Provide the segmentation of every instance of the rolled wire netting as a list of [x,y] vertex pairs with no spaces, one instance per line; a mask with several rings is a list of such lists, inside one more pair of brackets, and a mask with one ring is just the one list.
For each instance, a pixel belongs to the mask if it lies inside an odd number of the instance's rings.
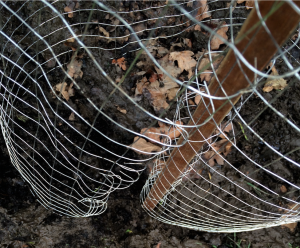
[[[234,39],[254,5],[223,1],[111,2],[61,1],[19,2],[2,1],[0,9],[1,87],[1,127],[12,162],[41,204],[61,214],[75,217],[97,215],[105,211],[110,194],[117,189],[125,189],[137,181],[147,165],[149,176],[140,194],[143,203],[163,170],[172,151],[183,145],[178,142],[180,134],[188,143],[188,125],[199,102],[205,98],[214,99],[208,91],[209,79],[214,76],[229,47],[235,52],[238,61],[244,63],[242,54],[235,49]],[[249,230],[299,221],[299,114],[297,99],[299,58],[299,38],[296,32],[273,57],[269,67],[262,72],[251,68],[256,74],[255,80],[211,136],[168,191],[152,211],[143,206],[151,216],[167,223],[199,230],[221,232]],[[192,50],[189,59],[193,61],[192,70],[181,70],[177,59],[170,59],[171,52],[185,53]],[[263,91],[265,80],[275,78],[287,80],[288,85],[280,90]],[[153,91],[157,92],[172,84],[173,100],[169,95],[171,88],[165,91],[161,106],[156,104]],[[219,39],[221,46],[211,48],[213,39]],[[279,132],[283,132],[281,142],[275,134]],[[229,38],[219,33],[222,28]],[[285,102],[288,108],[281,107],[280,102]],[[275,68],[279,69],[279,75],[274,75]],[[127,65],[120,58],[130,61]],[[142,148],[141,141],[148,146]]]

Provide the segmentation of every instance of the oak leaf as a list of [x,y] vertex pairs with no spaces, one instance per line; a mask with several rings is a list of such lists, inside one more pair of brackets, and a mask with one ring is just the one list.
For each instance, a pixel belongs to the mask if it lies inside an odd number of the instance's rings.
[[178,62],[178,66],[181,70],[181,72],[185,70],[189,73],[188,78],[192,77],[193,73],[192,70],[196,65],[197,63],[195,59],[191,57],[195,54],[191,51],[186,50],[188,51],[175,52],[171,52],[169,58],[171,60],[176,61]]
[[[219,48],[221,44],[225,44],[224,43],[220,38],[218,38],[215,34],[211,40],[210,45],[212,50],[216,50],[219,49]],[[227,37],[226,33],[228,30],[228,26],[226,26],[226,22],[223,22],[221,27],[218,29],[216,33],[226,40],[228,39],[228,35]]]

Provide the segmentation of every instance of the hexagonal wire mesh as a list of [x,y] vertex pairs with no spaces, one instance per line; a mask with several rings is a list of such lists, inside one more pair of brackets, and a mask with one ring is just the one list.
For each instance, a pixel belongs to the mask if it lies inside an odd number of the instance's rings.
[[[148,165],[149,177],[140,195],[145,209],[152,216],[164,222],[200,230],[220,232],[249,230],[299,221],[299,102],[298,70],[299,66],[299,39],[297,31],[281,48],[278,43],[269,67],[257,69],[257,61],[249,63],[234,41],[250,11],[255,5],[259,19],[258,25],[269,35],[272,44],[276,40],[266,26],[267,20],[262,17],[258,3],[238,1],[200,1],[162,1],[158,2],[144,1],[95,2],[79,1],[1,2],[0,16],[1,78],[1,127],[13,165],[28,183],[41,204],[64,215],[75,217],[97,215],[105,211],[109,194],[118,189],[125,189],[135,182]],[[250,86],[227,95],[221,80],[217,82],[219,67],[229,50],[234,54],[238,71],[246,68],[254,74],[254,79],[246,78]],[[189,143],[191,151],[197,142],[203,143],[200,149],[194,151],[196,155],[181,168],[170,184],[158,198],[151,198],[151,188],[158,190],[154,186],[169,169],[173,153]],[[221,122],[214,121],[218,109],[213,106],[224,98],[233,107]],[[208,137],[197,131],[203,138],[194,141],[190,132],[210,122],[214,124],[213,130]],[[210,116],[200,123],[194,117],[197,107],[203,103]],[[209,90],[214,79],[226,97],[217,97]],[[280,5],[274,5],[267,13],[280,16]],[[288,5],[298,18],[299,9],[291,1]],[[145,202],[153,200],[155,208],[149,208]],[[234,106],[233,99],[243,94]]]

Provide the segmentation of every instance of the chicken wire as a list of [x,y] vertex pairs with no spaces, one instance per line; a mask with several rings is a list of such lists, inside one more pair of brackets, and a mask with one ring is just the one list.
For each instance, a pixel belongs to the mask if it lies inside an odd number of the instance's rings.
[[[139,179],[141,174],[148,165],[149,176],[141,192],[141,199],[143,203],[173,150],[180,146],[177,142],[179,138],[171,139],[171,134],[177,132],[188,138],[187,121],[191,119],[196,106],[195,97],[214,99],[207,90],[209,83],[205,78],[206,74],[216,75],[217,66],[212,65],[209,72],[198,69],[203,59],[207,58],[214,63],[214,58],[223,54],[229,46],[236,53],[236,57],[244,63],[242,54],[236,51],[233,41],[252,7],[234,2],[207,1],[117,2],[61,2],[57,1],[23,2],[1,1],[0,17],[1,77],[1,127],[12,163],[31,187],[32,192],[42,205],[64,215],[75,217],[84,217],[101,214],[105,211],[110,194],[116,190],[127,188]],[[255,81],[219,126],[203,147],[153,211],[145,210],[153,217],[170,224],[213,232],[228,232],[250,230],[299,221],[299,180],[277,174],[278,170],[291,170],[299,176],[298,143],[288,150],[281,150],[255,129],[255,121],[268,110],[280,117],[295,138],[299,132],[299,124],[287,113],[281,113],[273,104],[298,79],[299,57],[294,56],[298,49],[299,36],[295,33],[273,58],[270,67],[261,72],[251,67],[257,75]],[[168,118],[158,111],[151,111],[142,104],[141,99],[122,87],[123,79],[116,80],[110,72],[113,60],[124,56],[136,58],[123,74],[124,78],[133,77],[130,73],[140,58],[152,62],[154,67],[180,86],[174,101],[168,102],[175,107],[173,118]],[[157,40],[178,41],[183,34],[195,32],[197,24],[206,32],[207,47],[194,57],[197,62],[194,72],[197,76],[184,80],[174,77],[167,68],[163,67],[152,51],[161,47]],[[237,140],[253,137],[273,154],[272,161],[259,161],[252,152],[241,150]],[[289,85],[269,100],[261,90],[266,78],[289,78]],[[261,109],[253,120],[246,119],[239,113],[253,98],[261,100]],[[117,120],[111,113],[124,102],[135,107],[135,113],[126,112],[126,119]],[[134,144],[140,140],[132,137],[139,137],[156,144],[159,149],[155,151],[140,150]],[[147,130],[141,133],[142,128],[127,124],[128,119],[138,117],[149,118]],[[158,132],[159,140],[149,138],[149,134],[155,134],[150,127],[157,127],[157,122],[169,128],[169,134]],[[279,76],[269,76],[276,64],[285,64],[286,71]],[[88,82],[91,78],[107,85],[107,95]],[[245,165],[233,163],[230,156],[233,151],[242,155]],[[225,44],[218,49],[211,50],[211,40],[217,36]],[[71,75],[72,64],[81,63],[83,74]],[[228,27],[229,40],[215,32],[224,27]],[[67,90],[68,94],[67,99],[62,93]],[[63,10],[67,5],[72,11]],[[262,173],[269,181],[262,180]],[[230,151],[224,150],[228,143]],[[116,98],[124,99],[116,103]],[[283,185],[286,191],[278,188]],[[217,146],[222,141],[223,147]]]

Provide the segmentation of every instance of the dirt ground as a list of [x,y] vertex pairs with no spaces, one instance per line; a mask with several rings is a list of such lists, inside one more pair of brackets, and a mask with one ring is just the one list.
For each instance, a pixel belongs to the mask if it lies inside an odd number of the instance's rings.
[[0,243],[1,247],[17,248],[26,247],[46,248],[55,247],[89,248],[93,247],[106,248],[156,248],[158,243],[161,242],[161,248],[211,248],[215,247],[222,248],[228,247],[269,248],[296,248],[300,243],[299,226],[293,234],[287,229],[277,227],[242,233],[218,234],[195,231],[162,223],[148,216],[141,208],[139,194],[147,175],[142,176],[139,181],[127,190],[118,191],[113,194],[108,202],[108,208],[106,212],[99,216],[84,218],[69,218],[60,216],[45,208],[36,202],[30,191],[28,186],[24,183],[19,174],[11,164],[8,157],[3,139],[1,137],[0,198]]
[[[295,248],[300,246],[299,226],[292,233],[288,228],[277,227],[242,233],[218,234],[196,231],[162,223],[148,216],[141,208],[140,193],[148,175],[146,169],[140,176],[139,180],[127,189],[112,193],[108,201],[108,209],[102,215],[85,218],[69,218],[61,216],[43,207],[31,193],[30,189],[10,162],[9,155],[2,135],[0,141],[1,164],[0,169],[0,246],[8,248],[34,247],[39,248],[53,247],[108,248],[195,248],[199,247],[210,248],[240,247],[255,248]],[[82,90],[75,90],[75,95],[67,103],[88,121],[92,122],[96,112],[86,99],[88,96],[98,107],[104,102],[114,87],[106,81],[91,59],[84,55],[82,59],[84,76],[76,81]],[[279,151],[285,153],[299,146],[300,134],[288,128],[284,120],[280,118],[271,110],[267,109],[251,125],[265,140]],[[143,128],[147,127],[154,121],[147,114],[135,108],[120,92],[116,91],[103,109],[112,119],[129,129],[139,132]],[[245,127],[245,134],[240,132],[237,118],[233,123],[235,131],[239,132],[236,145],[254,160],[260,163],[267,164],[277,158]],[[274,107],[294,122],[298,126],[300,126],[300,91],[299,84],[295,83],[292,77],[287,79],[290,85],[276,101],[272,103]],[[113,57],[119,58],[128,49],[136,49],[136,44],[116,51],[92,50],[95,58],[104,69],[115,79],[115,75],[122,75],[122,69],[107,62]],[[191,40],[193,53],[206,49],[207,37],[198,30],[166,39],[159,39],[159,45],[169,49],[171,44],[178,42],[183,38]],[[94,125],[112,139],[128,144],[132,143],[134,135],[112,124],[103,117],[99,117]],[[300,169],[283,162],[272,166],[273,172],[300,186]],[[241,115],[247,122],[251,122],[263,108],[260,98],[252,97],[243,107]],[[242,171],[252,170],[252,166],[237,150],[233,149],[227,158],[235,167]],[[135,68],[130,77],[126,78],[122,86],[125,92],[133,98],[136,83],[143,77],[136,75],[141,69]],[[29,71],[35,69],[34,64],[28,63],[25,57],[9,45],[3,53],[20,64],[26,63],[25,69]],[[22,40],[28,30],[22,26],[13,36],[16,41],[20,40],[20,46],[25,49],[37,39],[34,35]],[[48,78],[53,86],[60,82],[64,74],[60,69],[52,70],[52,63],[44,65]],[[58,58],[65,66],[72,56],[70,47],[63,45],[52,47],[56,54],[66,53]],[[261,172],[255,179],[263,181],[270,189],[278,190],[278,182],[274,183],[275,179]],[[85,39],[85,45],[112,48],[117,44],[107,43],[100,39]],[[151,101],[146,94],[138,103],[154,115],[162,114],[153,108]],[[45,79],[41,78],[40,83],[50,104],[54,107],[58,100],[51,96]],[[63,24],[55,20],[39,30],[40,35],[45,35]],[[164,35],[179,32],[182,28],[176,27],[182,20],[166,20],[161,25],[174,25],[175,29],[165,30]],[[63,30],[46,39],[49,44],[55,44],[61,37],[68,38],[69,34]],[[28,6],[18,13],[25,18],[41,7],[37,4]],[[68,119],[71,111],[64,105],[59,105],[58,110],[62,119]],[[35,133],[34,123],[15,120],[30,133]],[[115,149],[114,144],[102,141],[94,132],[91,138],[109,149]],[[72,126],[85,135],[88,131],[83,122],[74,121]],[[297,67],[299,60],[299,52],[296,48],[291,51],[290,61]],[[67,20],[72,24],[87,16],[87,12],[84,11]],[[229,166],[225,164],[222,168],[227,177],[237,181]],[[47,50],[37,58],[41,64],[52,57]],[[259,90],[269,102],[277,96],[278,92],[263,93],[260,86]],[[154,11],[140,16],[131,16],[133,22],[137,18],[147,18],[161,14]],[[74,137],[74,131],[63,124],[60,128],[68,137]],[[226,2],[217,2],[210,5],[211,10],[226,8]],[[233,14],[237,17],[246,17],[249,11],[237,8]],[[5,32],[10,33],[20,24],[17,19],[13,19],[12,24]],[[212,13],[212,18],[223,18],[227,11],[217,11]],[[175,109],[174,105],[162,116],[172,119]],[[288,69],[279,62],[275,65],[280,75]],[[124,55],[128,64],[134,60],[136,53],[129,53]],[[291,154],[290,159],[300,162],[300,151]],[[91,146],[88,151],[100,156],[104,153]],[[36,116],[20,104],[17,107],[30,116]],[[53,15],[46,10],[40,18],[47,20]],[[95,34],[97,26],[92,24],[88,30],[88,34]],[[17,128],[14,130],[29,141],[29,136]],[[2,22],[8,20],[10,14],[6,12],[2,14]],[[97,13],[91,18],[104,19],[106,15]],[[90,3],[81,1],[81,7],[89,9]],[[116,106],[128,110],[126,115],[120,113]],[[127,155],[132,158],[140,158],[131,150]],[[33,18],[28,21],[33,27],[39,23]],[[126,31],[118,28],[115,32],[117,36]],[[85,157],[86,161],[98,163],[94,158]],[[20,3],[10,5],[15,10],[19,9]],[[80,144],[85,141],[77,137],[74,142]],[[78,155],[78,151],[71,147],[67,147],[73,153]],[[124,3],[125,8],[135,8],[136,6]],[[143,32],[139,38],[146,38],[149,33]],[[45,45],[39,42],[39,50],[45,49]],[[175,10],[169,9],[168,15],[176,14]],[[34,105],[34,99],[23,98]],[[58,3],[57,7],[63,10],[64,4]],[[32,87],[31,83],[25,82],[24,87]],[[17,80],[23,80],[26,76],[21,74]],[[37,51],[33,48],[27,51],[33,54]],[[13,75],[20,72],[14,67]],[[238,28],[234,27],[234,35],[238,32]],[[181,47],[177,51],[183,51],[187,47]],[[45,138],[44,142],[51,147],[50,143]],[[293,197],[298,197],[299,193],[295,191]],[[149,27],[154,27],[154,23],[148,23]],[[122,154],[126,149],[117,151]],[[120,8],[117,4],[111,8]],[[42,98],[42,92],[36,94]],[[51,113],[46,112],[52,119]],[[236,18],[235,23],[241,21]],[[103,168],[109,164],[102,164]],[[131,36],[129,41],[134,41]],[[122,46],[121,41],[117,46]],[[148,6],[138,6],[144,8]]]

